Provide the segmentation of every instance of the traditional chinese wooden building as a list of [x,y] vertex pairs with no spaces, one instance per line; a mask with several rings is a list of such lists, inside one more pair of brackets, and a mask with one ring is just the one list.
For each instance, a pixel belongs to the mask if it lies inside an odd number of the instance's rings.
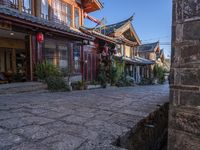
[[99,66],[102,61],[102,58],[105,57],[110,57],[109,48],[112,47],[114,51],[117,41],[117,40],[111,37],[105,35],[99,32],[94,29],[89,28],[81,27],[81,30],[85,33],[94,37],[95,37],[94,41],[84,46],[83,51],[84,55],[83,58],[84,62],[88,62],[86,63],[85,63],[83,71],[84,71],[84,80],[87,81],[92,81],[97,79],[97,77]]
[[140,82],[142,77],[141,77],[144,73],[140,70],[143,70],[140,68],[146,68],[150,65],[154,63],[154,62],[148,59],[142,58],[138,56],[137,55],[137,47],[141,45],[141,42],[132,24],[133,16],[131,16],[131,17],[125,20],[114,24],[108,25],[107,24],[105,28],[99,28],[98,31],[105,35],[106,35],[115,39],[118,41],[117,44],[117,52],[115,56],[116,58],[116,60],[122,60],[125,62],[124,71],[125,75],[130,77],[133,78],[136,83],[138,83]]
[[83,62],[81,60],[83,56],[83,40],[89,41],[94,39],[91,36],[81,32],[78,28],[84,24],[84,13],[89,13],[101,9],[103,5],[97,0],[0,0],[0,72],[2,72],[8,77],[14,74],[20,74],[23,78],[24,81],[30,81],[34,80],[34,65],[40,61],[47,59],[46,60],[60,67],[71,71],[72,74],[81,77]]

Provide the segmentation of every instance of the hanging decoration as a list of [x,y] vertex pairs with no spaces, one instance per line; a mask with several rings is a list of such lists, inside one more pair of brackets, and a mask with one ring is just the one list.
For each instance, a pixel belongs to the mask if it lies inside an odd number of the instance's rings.
[[38,32],[36,36],[37,42],[39,42],[40,43],[44,41],[44,37],[43,33],[39,32],[39,34]]

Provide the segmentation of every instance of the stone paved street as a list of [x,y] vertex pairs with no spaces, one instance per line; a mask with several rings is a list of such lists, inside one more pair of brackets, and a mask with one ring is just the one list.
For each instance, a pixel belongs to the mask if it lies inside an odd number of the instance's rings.
[[144,86],[139,86],[124,88],[113,87],[105,89],[100,89],[84,91],[52,93],[42,93],[38,92],[14,94],[7,94],[0,95],[0,150],[8,149],[15,150],[97,150],[119,150],[121,149],[111,145],[118,137],[123,135],[140,120],[145,117],[151,112],[158,108],[157,104],[162,104],[168,101],[168,85],[164,85]]

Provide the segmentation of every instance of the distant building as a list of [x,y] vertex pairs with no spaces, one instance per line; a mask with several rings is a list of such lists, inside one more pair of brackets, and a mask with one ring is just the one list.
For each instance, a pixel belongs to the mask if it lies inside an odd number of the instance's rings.
[[137,54],[138,56],[143,58],[148,59],[155,62],[155,64],[152,64],[150,68],[147,69],[149,70],[145,70],[146,74],[148,74],[148,76],[152,78],[154,77],[153,74],[154,65],[156,64],[160,66],[163,66],[164,67],[165,56],[164,55],[164,50],[160,48],[159,42],[154,42],[156,43],[150,43],[141,45],[137,47]]

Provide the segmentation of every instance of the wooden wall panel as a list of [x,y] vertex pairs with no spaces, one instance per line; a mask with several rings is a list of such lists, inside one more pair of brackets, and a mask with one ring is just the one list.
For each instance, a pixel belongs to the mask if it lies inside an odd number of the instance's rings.
[[12,39],[6,38],[1,38],[0,36],[0,47],[6,48],[10,48],[23,49],[25,48],[25,44],[23,40]]

